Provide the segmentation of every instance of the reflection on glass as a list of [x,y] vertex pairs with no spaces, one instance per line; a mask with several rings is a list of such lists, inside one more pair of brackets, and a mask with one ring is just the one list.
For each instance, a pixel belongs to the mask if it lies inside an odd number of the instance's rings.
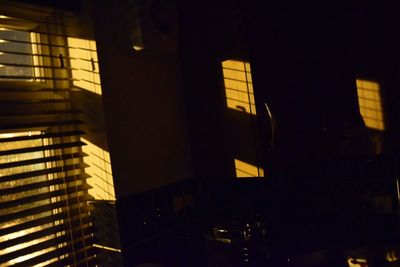
[[92,177],[88,179],[88,184],[92,187],[88,193],[98,200],[108,200],[113,201],[116,199],[115,194],[112,174],[111,165],[110,154],[106,151],[95,145],[82,137],[82,141],[88,145],[82,146],[82,151],[89,155],[83,159],[90,166],[84,171]]
[[236,176],[237,178],[256,177],[264,177],[264,170],[261,168],[239,160],[238,159],[234,159],[235,166],[236,172]]
[[383,111],[380,93],[380,87],[378,83],[370,81],[357,79],[356,81],[358,97],[359,105],[360,112],[362,116],[367,127],[378,130],[384,130],[385,127],[383,119]]
[[72,70],[72,76],[74,80],[73,82],[74,86],[87,90],[100,95],[102,94],[101,87],[97,54],[97,50],[95,41],[84,39],[69,37],[68,38],[69,53]]
[[227,60],[222,62],[222,68],[223,72],[225,89],[227,104],[228,108],[237,110],[254,115],[256,115],[255,101],[254,98],[253,87],[251,74],[250,63],[243,61],[231,60]]

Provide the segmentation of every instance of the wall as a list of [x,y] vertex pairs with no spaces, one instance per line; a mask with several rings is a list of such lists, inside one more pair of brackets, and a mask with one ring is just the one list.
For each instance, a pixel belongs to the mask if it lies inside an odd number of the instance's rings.
[[176,52],[155,51],[157,49],[145,49],[139,52],[132,49],[129,33],[129,17],[135,6],[129,0],[122,3],[98,2],[94,7],[95,27],[102,81],[104,110],[114,176],[117,198],[126,196],[172,183],[187,178],[190,171],[190,165],[188,155],[188,144],[186,139],[184,115],[178,59]]
[[223,177],[235,177],[234,159],[238,157],[243,161],[256,165],[257,161],[254,142],[257,138],[248,114],[227,107],[222,66],[222,62],[226,60],[234,60],[243,61],[248,60],[245,41],[242,37],[241,32],[242,25],[240,11],[236,1],[230,0],[223,1],[206,1],[198,5],[183,1],[179,1],[179,13],[180,25],[179,48],[182,67],[185,101],[186,106],[193,164],[193,172],[195,176],[213,179],[219,179]]
[[[393,118],[398,116],[397,108],[394,108],[392,94],[396,99],[396,81],[395,66],[398,55],[397,50],[393,48],[393,44],[398,43],[394,28],[397,21],[392,11],[396,5],[388,0],[380,3],[369,1],[347,3],[341,2],[329,3],[288,1],[280,3],[271,3],[267,8],[257,1],[241,1],[245,16],[246,32],[253,68],[253,75],[256,98],[269,102],[277,123],[276,149],[272,156],[276,166],[282,168],[320,158],[356,157],[379,151],[371,143],[371,136],[376,133],[366,128],[358,109],[357,93],[355,79],[360,77],[367,80],[377,81],[381,83],[387,110],[386,123],[389,127],[382,135],[386,143],[393,145],[398,141],[385,138],[392,135],[397,123]],[[388,145],[385,151],[394,151]]]

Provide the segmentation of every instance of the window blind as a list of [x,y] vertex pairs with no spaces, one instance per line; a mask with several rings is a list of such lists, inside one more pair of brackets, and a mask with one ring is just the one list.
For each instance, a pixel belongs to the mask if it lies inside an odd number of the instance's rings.
[[85,173],[87,165],[84,161],[85,154],[81,148],[86,144],[80,140],[85,134],[80,128],[83,123],[72,92],[78,88],[73,86],[72,69],[70,63],[72,58],[68,55],[67,38],[64,32],[66,26],[64,15],[52,10],[34,8],[20,5],[1,3],[3,12],[0,17],[0,201],[0,266],[91,266],[97,264],[93,220],[91,215],[92,207],[88,202],[94,199],[87,193],[91,187],[86,183],[90,176]]

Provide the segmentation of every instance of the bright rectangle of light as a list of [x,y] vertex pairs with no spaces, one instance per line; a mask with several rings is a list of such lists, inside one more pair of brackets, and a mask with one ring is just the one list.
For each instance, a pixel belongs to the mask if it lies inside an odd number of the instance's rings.
[[252,81],[250,64],[248,62],[235,60],[227,60],[222,62],[222,70],[223,74],[227,107],[233,109],[248,113],[252,115],[256,115],[256,110],[253,89]]
[[357,79],[356,81],[358,98],[360,114],[361,114],[364,120],[366,126],[369,128],[383,131],[385,128],[383,117],[383,109],[382,105],[380,87],[378,83],[371,81]]

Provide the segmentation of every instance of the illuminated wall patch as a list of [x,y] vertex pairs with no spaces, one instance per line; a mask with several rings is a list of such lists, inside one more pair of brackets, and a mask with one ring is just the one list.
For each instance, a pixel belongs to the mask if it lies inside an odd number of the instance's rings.
[[88,184],[93,187],[89,190],[89,194],[93,196],[96,200],[107,200],[116,201],[115,194],[111,166],[110,154],[106,151],[83,138],[81,138],[83,142],[88,145],[83,146],[82,149],[84,153],[88,154],[88,156],[84,158],[85,163],[87,163],[90,167],[86,168],[85,172],[91,176],[88,180]]
[[242,161],[235,159],[234,162],[235,163],[236,175],[237,178],[256,177],[264,177],[264,170],[261,168]]
[[385,129],[383,118],[383,111],[380,93],[380,88],[379,84],[375,82],[357,79],[356,81],[358,97],[359,106],[360,112],[362,116],[367,127],[374,129],[381,130]]
[[254,115],[256,115],[255,101],[254,97],[252,80],[251,73],[250,63],[243,61],[231,60],[227,60],[222,62],[222,68],[223,72],[227,106],[229,108],[237,110]]
[[77,38],[68,37],[69,54],[72,70],[72,76],[74,80],[73,82],[74,86],[87,90],[100,95],[102,94],[101,87],[101,83],[100,79],[96,45],[95,41]]

